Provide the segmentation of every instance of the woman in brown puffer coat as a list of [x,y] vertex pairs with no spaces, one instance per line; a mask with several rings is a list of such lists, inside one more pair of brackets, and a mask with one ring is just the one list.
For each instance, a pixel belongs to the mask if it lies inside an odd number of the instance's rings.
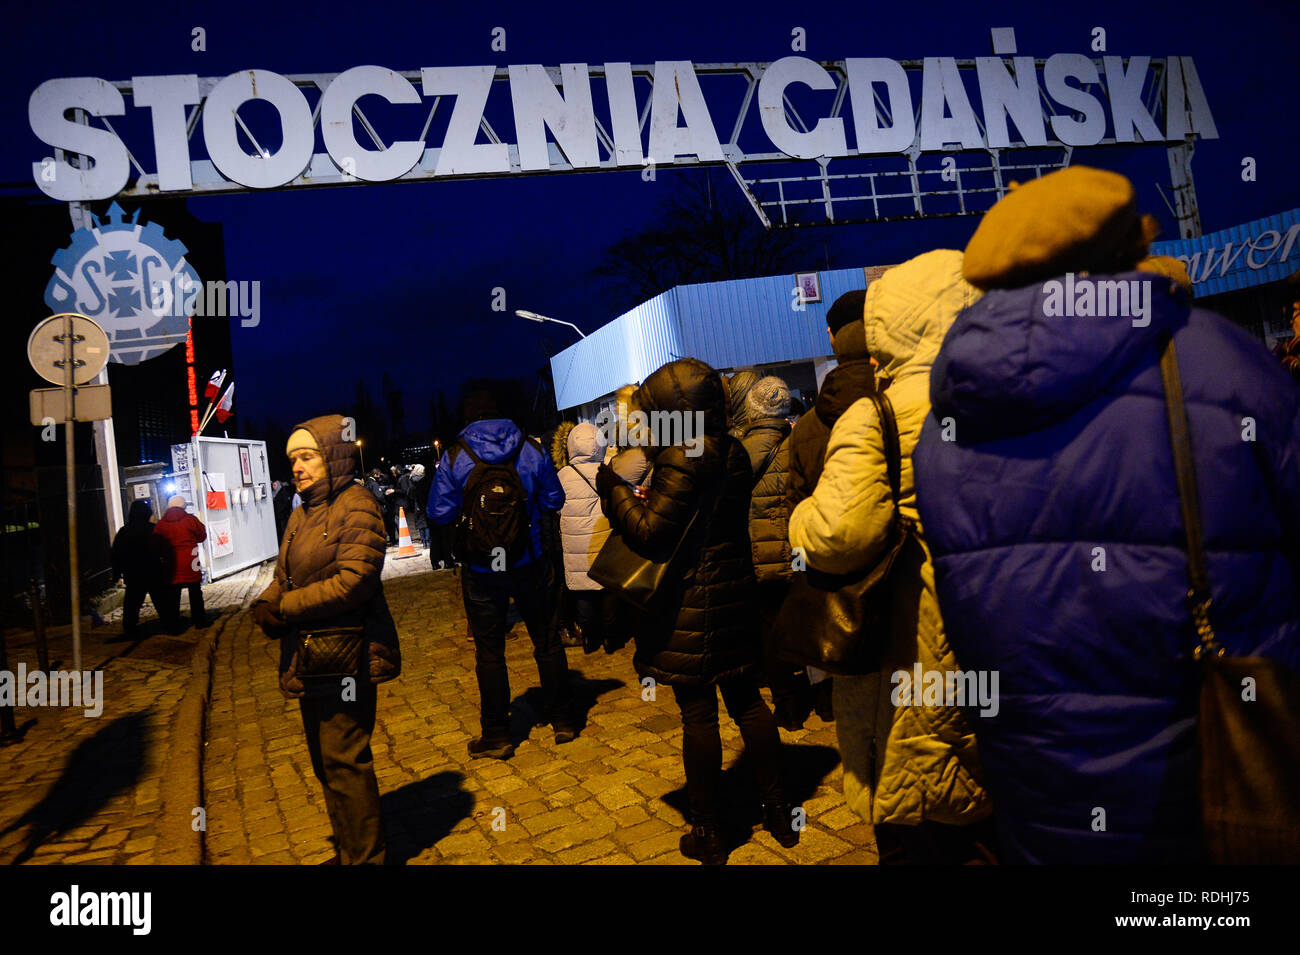
[[[397,631],[382,592],[381,574],[386,548],[385,526],[376,498],[353,480],[358,465],[356,443],[343,440],[344,417],[329,415],[303,422],[291,433],[287,448],[295,486],[304,503],[291,514],[281,545],[273,582],[253,604],[254,618],[268,636],[281,639],[280,686],[285,696],[299,700],[313,768],[322,785],[339,855],[329,862],[383,864],[385,840],[370,740],[376,718],[377,684],[395,678],[401,670]],[[299,674],[299,634],[351,627],[363,627],[368,678],[306,677]]]
[[639,675],[672,687],[684,721],[683,752],[693,830],[681,839],[682,854],[709,864],[724,864],[727,854],[718,829],[717,795],[722,755],[717,720],[719,691],[754,763],[764,803],[764,825],[782,845],[792,846],[799,838],[779,783],[779,734],[771,713],[759,693],[756,671],[760,652],[755,615],[755,582],[749,543],[749,508],[752,479],[748,456],[739,441],[727,434],[725,389],[718,372],[699,360],[681,359],[666,364],[647,378],[634,397],[635,408],[652,413],[672,413],[682,425],[670,429],[679,443],[646,449],[655,462],[651,482],[643,499],[606,463],[596,471],[596,484],[605,516],[634,551],[660,561],[671,555],[686,530],[692,514],[699,511],[686,554],[654,613],[646,616],[638,627],[634,665]]

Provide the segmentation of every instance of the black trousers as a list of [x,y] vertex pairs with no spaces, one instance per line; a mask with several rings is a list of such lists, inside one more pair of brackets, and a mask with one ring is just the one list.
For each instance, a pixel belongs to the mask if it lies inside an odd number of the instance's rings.
[[809,697],[811,688],[806,673],[792,664],[784,662],[777,657],[778,637],[774,624],[789,588],[788,584],[779,581],[760,584],[758,589],[760,629],[762,645],[763,672],[771,691],[774,704],[779,707],[784,704],[792,706]]
[[125,590],[122,621],[124,635],[135,633],[138,626],[139,614],[146,596],[150,598],[160,619],[164,618],[162,605],[167,601],[160,599],[160,587],[143,580],[124,578]]
[[429,556],[433,568],[437,569],[441,561],[448,570],[455,564],[455,558],[452,551],[451,541],[453,531],[449,525],[430,524],[428,529],[429,539]]
[[502,740],[508,736],[508,715],[510,691],[505,655],[509,602],[514,601],[534,646],[534,655],[541,684],[543,703],[551,719],[562,721],[566,715],[563,710],[569,703],[569,679],[567,661],[556,623],[556,596],[552,569],[546,559],[536,558],[523,566],[499,572],[475,571],[467,565],[462,574],[462,590],[466,614],[475,645],[476,672],[481,704],[481,726],[485,739]]
[[340,696],[305,697],[299,700],[306,739],[314,772],[322,787],[341,864],[384,864],[386,847],[379,794],[370,742],[376,720],[377,690],[368,683],[357,687],[356,701],[343,701]]
[[207,623],[201,582],[186,584],[174,584],[159,588],[155,596],[161,599],[161,604],[154,600],[165,627],[172,629],[180,629],[180,597],[182,588],[188,589],[191,622],[201,627]]
[[576,590],[567,592],[572,602],[572,619],[582,633],[585,648],[590,651],[603,645],[613,633],[615,626],[611,604],[615,598],[603,590]]
[[760,694],[757,679],[751,674],[704,686],[672,686],[683,720],[683,756],[692,824],[697,825],[716,825],[718,821],[717,791],[721,775],[722,751],[718,723],[718,692],[720,692],[728,713],[739,728],[747,754],[752,761],[760,793],[765,803],[772,804],[784,801],[780,783],[780,741],[776,722]]

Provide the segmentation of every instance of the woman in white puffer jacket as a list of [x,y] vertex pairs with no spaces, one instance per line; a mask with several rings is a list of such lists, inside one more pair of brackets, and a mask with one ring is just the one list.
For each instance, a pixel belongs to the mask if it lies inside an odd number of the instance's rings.
[[602,514],[600,499],[595,487],[595,475],[606,454],[606,436],[593,424],[583,422],[575,426],[568,435],[567,446],[568,464],[557,472],[565,494],[565,503],[560,513],[560,526],[566,587],[572,600],[575,625],[582,635],[585,652],[591,653],[604,643],[605,592],[588,574],[592,562],[611,533],[610,521]]

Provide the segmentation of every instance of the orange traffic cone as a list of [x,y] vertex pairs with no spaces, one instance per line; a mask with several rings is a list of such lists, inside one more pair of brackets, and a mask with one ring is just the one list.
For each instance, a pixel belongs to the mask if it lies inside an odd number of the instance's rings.
[[399,508],[399,550],[396,556],[398,558],[405,558],[418,556],[418,552],[414,546],[410,534],[404,512],[404,508]]

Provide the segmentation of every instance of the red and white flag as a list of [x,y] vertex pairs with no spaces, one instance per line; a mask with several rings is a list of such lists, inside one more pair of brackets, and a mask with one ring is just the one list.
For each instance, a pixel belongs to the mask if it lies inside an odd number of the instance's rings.
[[234,383],[232,382],[216,406],[215,410],[215,414],[219,422],[224,423],[232,414]]
[[222,369],[214,372],[206,386],[205,391],[205,398],[210,401],[214,399],[220,392],[226,377],[226,370]]

